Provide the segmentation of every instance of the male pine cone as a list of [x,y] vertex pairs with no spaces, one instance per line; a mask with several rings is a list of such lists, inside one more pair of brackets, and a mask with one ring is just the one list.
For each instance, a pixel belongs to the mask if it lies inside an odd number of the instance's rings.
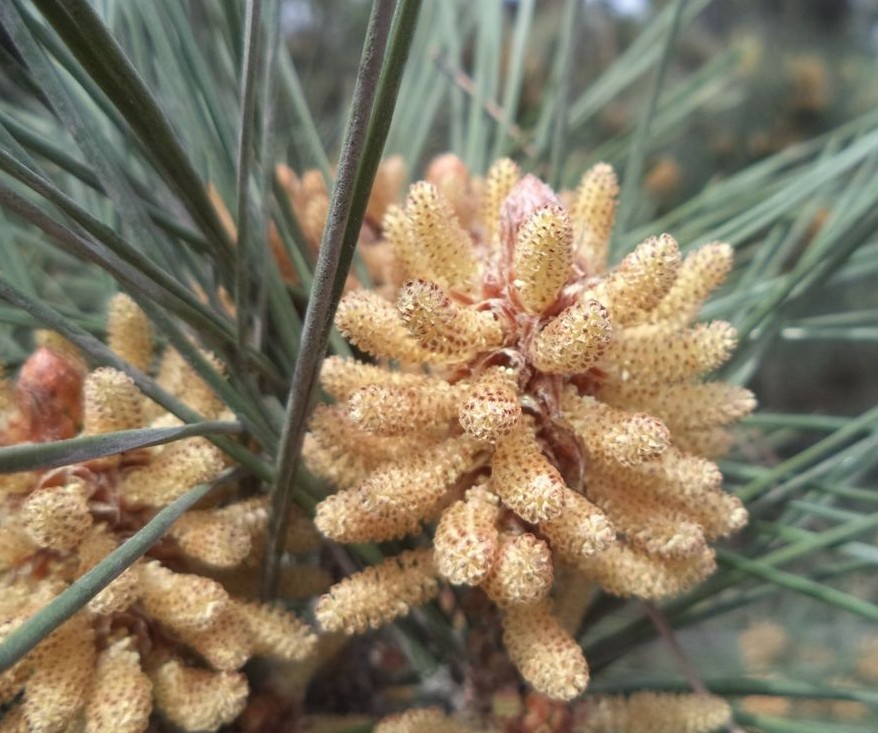
[[[262,495],[235,501],[216,492],[180,517],[169,534],[11,668],[0,671],[0,731],[36,733],[144,733],[157,713],[181,731],[216,731],[242,714],[250,694],[243,666],[253,656],[298,662],[314,652],[317,639],[307,624],[291,612],[249,599],[239,579],[252,577],[261,560],[267,528],[267,500]],[[0,641],[118,547],[164,507],[198,484],[219,480],[230,460],[205,438],[196,437],[49,470],[0,475]],[[104,367],[89,372],[73,347],[56,335],[24,361],[14,382],[1,383],[0,445],[55,440],[180,422],[143,395],[125,373]],[[109,303],[108,342],[113,352],[141,370],[148,370],[154,359],[150,321],[129,297],[120,293]],[[158,361],[157,384],[209,420],[223,416],[223,402],[173,348],[167,347]]]
[[729,446],[728,425],[751,411],[756,401],[747,389],[703,379],[732,355],[737,335],[727,322],[692,325],[700,306],[731,269],[732,249],[727,244],[710,243],[683,257],[675,240],[667,234],[645,240],[615,268],[607,269],[607,254],[618,188],[612,168],[599,164],[585,174],[577,191],[559,196],[532,175],[522,176],[514,162],[500,159],[483,180],[471,177],[461,163],[432,165],[433,180],[413,184],[404,208],[390,206],[384,219],[384,244],[394,255],[388,298],[373,291],[351,291],[341,301],[335,322],[345,338],[374,359],[373,364],[330,357],[323,366],[322,385],[336,403],[317,411],[304,447],[309,468],[341,489],[318,505],[315,522],[324,536],[342,542],[384,541],[420,533],[424,522],[438,522],[433,548],[410,551],[341,581],[318,602],[315,615],[326,630],[354,633],[392,621],[437,594],[439,580],[481,587],[501,610],[506,648],[521,673],[539,692],[567,700],[584,691],[589,671],[580,647],[552,612],[554,565],[561,563],[615,595],[655,599],[679,593],[706,577],[715,567],[710,541],[741,529],[748,516],[739,499],[723,492],[715,458]]

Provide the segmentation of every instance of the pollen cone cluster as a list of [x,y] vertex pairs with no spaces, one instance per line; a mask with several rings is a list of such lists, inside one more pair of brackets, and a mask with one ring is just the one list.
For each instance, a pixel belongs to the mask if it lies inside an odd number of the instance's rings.
[[[301,661],[317,642],[307,625],[291,613],[232,593],[218,580],[253,561],[264,541],[267,518],[266,502],[259,497],[236,501],[216,489],[209,499],[183,515],[167,536],[12,668],[0,673],[0,704],[6,708],[0,729],[35,733],[140,733],[146,730],[154,711],[182,731],[214,731],[238,717],[248,699],[248,681],[239,669],[254,655]],[[137,531],[162,508],[195,485],[219,480],[229,464],[225,454],[204,438],[193,438],[52,470],[0,475],[0,638],[4,638]],[[55,339],[33,352],[7,387],[8,406],[0,425],[0,445],[37,442],[173,423],[177,420],[142,395],[128,376],[111,368],[88,370],[73,348]],[[141,370],[149,370],[154,356],[149,321],[128,296],[118,295],[110,304],[108,330],[111,350]],[[173,349],[168,348],[158,361],[158,383],[209,420],[221,417],[222,402]]]
[[600,164],[586,173],[577,190],[561,196],[508,160],[498,160],[484,179],[471,178],[461,162],[446,155],[431,166],[428,180],[413,184],[404,206],[386,209],[383,246],[394,254],[394,292],[350,291],[340,302],[335,325],[369,360],[327,359],[321,383],[335,403],[316,412],[304,448],[308,466],[340,489],[318,505],[315,523],[324,536],[340,542],[385,541],[420,534],[426,523],[436,528],[432,547],[410,551],[342,581],[320,600],[315,612],[324,629],[352,633],[386,623],[436,595],[439,581],[480,587],[501,610],[505,644],[520,673],[540,692],[558,699],[571,699],[586,687],[589,672],[581,650],[553,609],[553,576],[561,564],[615,595],[655,599],[679,593],[706,577],[715,567],[710,541],[741,529],[748,517],[742,503],[722,490],[720,473],[713,459],[729,446],[728,426],[754,409],[752,393],[733,385],[705,381],[731,354],[737,337],[728,322],[694,323],[700,306],[730,271],[732,249],[716,242],[683,254],[668,234],[646,239],[614,268],[606,266],[618,187],[612,168]]

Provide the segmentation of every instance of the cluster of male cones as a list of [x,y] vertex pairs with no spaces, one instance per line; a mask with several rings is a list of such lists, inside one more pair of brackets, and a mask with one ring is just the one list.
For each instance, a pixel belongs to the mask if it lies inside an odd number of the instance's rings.
[[[248,681],[240,670],[252,656],[301,661],[313,651],[317,638],[303,621],[281,608],[254,601],[242,579],[253,576],[264,541],[267,514],[265,498],[234,500],[217,488],[206,502],[183,514],[166,537],[15,665],[0,674],[0,730],[4,733],[140,733],[147,729],[154,710],[181,731],[214,731],[239,716],[248,700]],[[220,479],[229,466],[225,455],[204,438],[190,438],[165,445],[116,455],[53,470],[0,475],[0,640],[6,636],[143,526],[155,513],[196,485]],[[75,349],[52,333],[22,365],[14,385],[4,384],[5,408],[0,444],[38,442],[177,423],[176,418],[142,395],[127,374],[106,367],[88,372]],[[154,359],[150,323],[131,299],[121,293],[110,303],[109,347],[132,365],[147,373]],[[159,361],[157,382],[209,420],[222,416],[223,403],[170,346]]]
[[[731,269],[730,247],[711,243],[683,257],[669,235],[648,239],[612,270],[606,265],[618,186],[612,169],[602,164],[587,172],[577,191],[559,195],[507,159],[496,162],[484,179],[472,176],[455,156],[442,156],[431,165],[426,181],[412,185],[404,207],[391,204],[402,178],[399,159],[382,165],[361,244],[375,287],[366,290],[353,278],[337,312],[337,327],[370,361],[327,358],[320,380],[335,404],[317,407],[304,445],[307,466],[340,490],[319,503],[313,525],[299,514],[290,552],[313,550],[319,536],[346,543],[400,540],[432,530],[432,542],[408,538],[407,549],[332,586],[312,607],[327,640],[381,626],[437,596],[443,582],[480,589],[499,609],[508,656],[542,700],[502,730],[527,730],[538,708],[567,722],[545,730],[708,733],[729,718],[728,705],[713,696],[640,694],[563,704],[586,689],[589,670],[573,631],[591,583],[615,595],[659,598],[679,593],[707,576],[715,565],[708,541],[737,531],[747,519],[741,502],[724,492],[714,458],[729,446],[728,425],[753,410],[753,395],[736,386],[703,380],[731,354],[736,335],[729,323],[692,324],[701,305]],[[264,496],[240,496],[236,480],[221,488],[231,461],[205,438],[192,438],[55,469],[0,476],[0,640],[192,486],[212,481],[220,486],[178,520],[164,539],[18,663],[0,674],[0,733],[143,733],[157,716],[181,731],[215,731],[235,720],[248,700],[248,681],[240,669],[253,655],[291,661],[315,657],[316,634],[291,612],[252,600],[265,543],[267,509]],[[138,391],[129,376],[109,368],[88,369],[73,347],[50,334],[2,391],[0,445],[48,441],[180,422]],[[109,306],[108,343],[113,351],[207,420],[228,414],[221,400],[172,347],[156,359],[149,320],[130,298],[118,294]],[[281,181],[306,237],[313,247],[325,219],[328,194],[315,175],[298,178],[287,172]],[[469,731],[471,723],[423,708],[380,721],[380,733]],[[272,249],[288,283],[298,275],[276,245]],[[300,580],[298,591],[316,595],[328,586]]]
[[[317,505],[315,524],[326,537],[344,544],[396,540],[436,527],[432,538],[338,582],[319,601],[314,612],[324,630],[357,633],[385,624],[437,596],[442,581],[480,588],[500,610],[505,648],[523,677],[539,692],[556,699],[572,699],[585,689],[590,674],[582,650],[553,608],[553,597],[596,584],[614,595],[655,599],[677,594],[706,577],[716,565],[709,541],[741,529],[748,517],[739,499],[724,492],[714,458],[729,447],[728,425],[751,411],[756,403],[747,389],[703,379],[730,357],[736,341],[735,329],[725,321],[693,325],[698,309],[731,269],[732,249],[726,244],[710,243],[684,256],[668,234],[647,239],[613,269],[607,263],[618,186],[611,167],[599,164],[586,173],[576,191],[561,196],[505,158],[494,164],[484,179],[473,178],[458,159],[448,155],[435,161],[426,180],[412,185],[404,207],[389,206],[383,222],[383,244],[393,255],[379,288],[348,291],[339,305],[335,325],[371,362],[329,357],[321,374],[322,386],[336,403],[316,409],[304,449],[307,466],[340,489]],[[564,584],[553,582],[563,568]]]

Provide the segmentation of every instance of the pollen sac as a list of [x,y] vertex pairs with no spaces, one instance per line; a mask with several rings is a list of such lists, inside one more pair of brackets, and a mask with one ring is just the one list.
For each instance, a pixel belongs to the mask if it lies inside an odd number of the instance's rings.
[[498,442],[492,461],[491,488],[509,508],[527,522],[538,522],[557,517],[563,509],[566,486],[559,472],[543,454],[536,440],[532,426],[523,424],[509,436]]
[[607,311],[597,300],[583,300],[572,305],[548,322],[538,333],[530,347],[530,356],[535,366],[542,371],[551,374],[579,374],[594,366],[609,344],[612,331]]
[[394,205],[387,207],[382,226],[385,241],[389,246],[393,256],[396,267],[402,279],[411,279],[429,270],[423,251],[419,249],[413,236],[409,229],[404,208]]
[[[214,391],[196,372],[177,350],[169,346],[163,351],[156,380],[161,387],[188,405],[207,419],[216,419],[225,408],[223,401]],[[225,367],[217,357],[208,351],[200,350],[201,355],[219,375],[224,375]]]
[[716,696],[704,694],[687,694],[638,692],[628,696],[596,696],[588,701],[583,723],[580,729],[583,733],[636,733],[647,729],[652,733],[711,733],[730,721],[731,710],[727,702]]
[[152,684],[146,674],[141,670],[139,654],[134,650],[131,637],[126,637],[103,650],[98,658],[84,713],[86,733],[142,733],[147,727],[152,710]]
[[398,308],[410,333],[423,348],[433,353],[444,354],[452,361],[461,361],[489,348],[499,346],[503,340],[503,329],[490,311],[477,311],[457,305],[437,284],[422,280],[412,280],[403,284],[398,297]]
[[118,293],[109,301],[107,328],[109,348],[118,356],[143,372],[147,372],[152,361],[154,345],[152,326],[147,316],[129,296],[123,293]]
[[551,550],[547,544],[532,534],[527,533],[516,536],[506,535],[501,536],[496,559],[482,587],[493,601],[502,608],[512,606],[533,604],[545,598],[551,590],[553,579],[553,568]]
[[679,594],[706,578],[715,568],[715,557],[712,549],[704,548],[699,553],[679,558],[660,557],[622,543],[616,543],[600,553],[579,562],[577,566],[587,577],[597,582],[608,592],[614,595],[650,599],[660,599]]
[[375,435],[390,437],[404,434],[412,431],[423,432],[443,425],[456,414],[460,394],[446,383],[440,382],[431,389],[426,384],[419,388],[391,385],[387,386],[376,384],[367,386],[353,393],[348,401],[349,414],[355,423],[364,430]]
[[548,601],[544,600],[533,604],[518,606],[512,605],[504,609],[502,618],[504,643],[511,658],[521,674],[537,691],[554,699],[569,700],[581,693],[588,683],[589,673],[587,664],[579,645],[562,627],[552,612]]
[[196,485],[214,480],[218,477],[224,468],[224,459],[220,450],[204,439],[196,438],[174,442],[163,449],[146,467],[135,470],[127,474],[120,483],[120,493],[130,505],[161,506],[174,500]]
[[326,537],[344,542],[378,541],[397,538],[417,531],[420,521],[431,517],[438,503],[469,466],[478,448],[476,442],[464,436],[450,439],[440,445],[375,470],[358,487],[339,492],[320,502],[316,510],[315,524]]
[[733,248],[727,244],[714,242],[692,251],[684,260],[675,281],[650,315],[650,323],[670,322],[679,326],[688,325],[695,317],[698,310],[710,294],[724,282],[733,265]]
[[519,297],[529,313],[540,313],[555,301],[559,291],[570,277],[573,258],[572,247],[573,232],[566,212],[561,206],[547,206],[536,211],[527,219],[518,231],[513,260],[514,275]]
[[607,308],[615,325],[628,326],[645,321],[676,280],[681,261],[679,249],[675,240],[666,233],[658,237],[650,238],[625,257],[616,270],[592,289],[587,291],[587,297],[595,299]]
[[452,153],[446,153],[438,156],[432,160],[426,172],[426,181],[434,185],[444,200],[448,202],[455,216],[465,230],[469,230],[472,226],[474,216],[477,210],[477,198],[474,194],[472,181],[465,163],[456,155]]
[[90,682],[94,674],[96,653],[93,628],[87,615],[80,612],[43,641],[32,653],[31,660],[33,671],[28,679],[22,708],[28,731],[64,731],[84,704]]
[[293,614],[270,604],[232,600],[233,611],[246,625],[254,653],[265,656],[288,661],[302,661],[314,652],[317,642],[317,638],[309,626]]
[[706,548],[704,531],[698,523],[690,519],[676,506],[662,501],[646,492],[631,493],[629,485],[601,476],[595,476],[590,487],[590,494],[601,508],[612,518],[617,527],[623,528],[628,542],[634,547],[641,548],[654,557],[684,557],[699,553]]
[[219,584],[205,577],[189,574],[176,573],[164,567],[156,561],[151,561],[142,565],[139,570],[140,584],[142,596],[141,602],[148,614],[173,630],[204,630],[211,626],[221,614],[228,602],[228,594]]
[[132,379],[123,373],[109,368],[100,368],[91,373],[84,382],[84,398],[83,433],[93,435],[142,427],[144,420],[142,409],[143,396],[136,387]]
[[336,313],[335,324],[343,336],[360,349],[380,359],[390,359],[405,364],[418,364],[438,359],[443,362],[442,356],[430,352],[414,339],[393,304],[374,293],[362,291],[354,291],[345,295],[340,302]]
[[347,401],[355,392],[371,386],[440,389],[446,389],[450,386],[445,380],[425,375],[388,370],[374,365],[334,356],[330,356],[324,361],[320,376],[320,383],[324,390],[337,401]]
[[[126,570],[89,601],[88,608],[93,612],[99,614],[107,614],[124,611],[140,597],[140,583],[137,563]],[[119,546],[119,541],[105,524],[94,525],[76,549],[79,557],[78,577],[90,570]]]
[[708,383],[664,385],[660,388],[638,386],[634,384],[607,384],[600,392],[601,399],[616,407],[629,408],[635,406],[662,420],[673,432],[704,429],[727,425],[747,416],[755,409],[756,401],[752,391],[732,384],[720,383]]
[[589,455],[601,461],[629,466],[637,465],[661,455],[670,445],[670,432],[661,421],[643,413],[629,413],[612,408],[590,397],[580,397],[568,392],[564,399],[565,410],[571,426],[582,441]]
[[239,668],[249,659],[253,652],[253,641],[248,624],[231,602],[228,602],[206,628],[188,628],[177,625],[173,634],[187,646],[195,650],[202,659],[213,669],[225,671],[233,671]]
[[602,163],[596,165],[584,174],[574,195],[570,215],[573,226],[576,256],[584,265],[587,273],[592,274],[605,271],[610,237],[615,219],[616,201],[619,191],[618,180],[611,166]]
[[30,494],[22,506],[20,518],[24,529],[33,543],[41,547],[59,550],[68,550],[74,548],[85,536],[92,525],[93,519],[87,503],[90,491],[85,482],[79,479],[73,479],[61,486],[44,487]]
[[491,370],[483,374],[473,385],[467,397],[460,406],[458,416],[460,424],[468,434],[478,440],[494,442],[512,432],[517,424],[522,412],[519,402],[519,394],[514,373],[503,370]]
[[348,634],[361,633],[370,628],[376,628],[396,618],[407,614],[413,606],[421,605],[436,596],[439,590],[432,550],[408,550],[397,556],[386,559],[382,564],[368,568],[340,582],[318,601],[315,614],[322,628],[327,632],[342,631]]
[[249,691],[245,675],[235,672],[215,672],[187,666],[173,658],[161,665],[151,676],[154,693],[155,704],[168,720],[186,732],[207,731],[216,731],[223,725],[231,722],[243,711]]
[[31,555],[37,546],[26,530],[22,527],[4,523],[0,528],[0,572],[4,572],[12,569]]
[[463,229],[448,202],[435,185],[427,182],[418,182],[411,187],[406,203],[406,212],[409,234],[415,247],[422,252],[428,270],[416,274],[421,277],[429,277],[441,286],[463,291],[469,290],[476,273],[476,261],[468,235]]
[[499,503],[496,496],[483,489],[475,488],[470,490],[465,501],[458,501],[445,511],[437,527],[434,539],[435,561],[439,573],[454,584],[474,585],[480,583],[492,568],[497,550],[499,534],[496,525],[500,515]]
[[511,160],[506,157],[495,162],[491,167],[486,176],[484,190],[482,198],[482,218],[485,241],[493,251],[499,250],[500,217],[502,204],[520,178],[521,172],[518,166]]
[[406,169],[405,162],[402,156],[394,155],[381,162],[377,170],[371,193],[367,204],[366,219],[378,223],[385,217],[387,210],[400,195],[400,190],[406,175]]
[[169,535],[175,539],[183,553],[208,565],[216,567],[232,567],[240,563],[251,550],[251,535],[247,528],[233,518],[218,511],[187,511],[171,528]]
[[344,409],[334,406],[319,405],[315,410],[310,423],[310,430],[303,444],[303,457],[309,471],[343,489],[352,487],[361,483],[377,468],[388,461],[412,451],[412,442],[403,437],[389,439],[368,433],[357,426]]
[[630,381],[651,385],[680,382],[703,375],[717,368],[730,357],[737,343],[736,330],[726,322],[717,321],[709,324],[700,324],[691,329],[675,330],[663,325],[644,325],[628,329],[623,336],[615,339],[599,365],[613,376],[612,381]]
[[612,544],[616,536],[615,530],[604,512],[579,493],[567,489],[564,495],[564,509],[558,516],[541,522],[540,529],[551,544],[553,551],[570,564],[574,564],[580,559],[587,558],[604,550]]

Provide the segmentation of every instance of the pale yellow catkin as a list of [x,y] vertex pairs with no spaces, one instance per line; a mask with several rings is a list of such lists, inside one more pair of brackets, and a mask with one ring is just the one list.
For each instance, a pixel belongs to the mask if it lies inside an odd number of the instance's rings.
[[141,602],[146,613],[172,630],[204,630],[211,626],[223,611],[229,600],[228,594],[220,584],[208,578],[192,574],[176,573],[153,560],[140,565],[139,570]]
[[569,307],[547,323],[539,332],[530,346],[530,356],[535,366],[546,373],[571,375],[585,372],[596,363],[611,343],[612,330],[607,310],[598,302],[591,299],[583,299]]
[[428,266],[422,252],[417,246],[415,241],[409,230],[406,214],[402,207],[395,205],[390,205],[384,216],[382,227],[385,242],[390,246],[401,279],[411,279],[428,270]]
[[321,386],[331,397],[340,402],[346,401],[356,392],[369,386],[396,387],[406,387],[415,389],[448,386],[447,382],[443,379],[422,374],[393,371],[375,365],[335,356],[330,356],[324,360],[320,375]]
[[187,556],[214,567],[232,567],[240,563],[250,552],[252,545],[251,532],[234,518],[220,511],[204,510],[193,510],[185,513],[177,520],[168,534],[176,541],[180,549]]
[[589,677],[588,667],[582,651],[577,643],[561,626],[552,613],[550,604],[546,599],[530,605],[511,605],[504,609],[502,620],[504,633],[503,640],[510,657],[524,678],[539,692],[555,699],[568,700],[581,693],[586,687]]
[[146,674],[141,670],[139,654],[133,649],[133,639],[125,637],[102,651],[98,659],[84,712],[85,733],[143,733],[147,728],[152,710],[152,684]]
[[703,375],[718,367],[730,357],[737,343],[736,331],[729,323],[719,321],[700,325],[681,331],[663,324],[637,326],[627,329],[612,342],[600,361],[601,368],[606,370],[611,381],[631,381],[646,385],[672,384]]
[[[127,569],[89,601],[88,608],[95,614],[107,614],[124,611],[140,597],[139,562]],[[120,545],[119,540],[106,524],[101,523],[93,526],[77,548],[79,563],[76,577],[81,577]]]
[[713,242],[692,251],[685,259],[680,268],[676,281],[650,315],[650,322],[657,323],[664,322],[682,326],[691,322],[708,296],[723,283],[732,267],[734,252],[729,244]]
[[516,375],[512,370],[502,369],[492,369],[483,373],[467,390],[466,398],[459,404],[458,417],[461,427],[471,436],[482,441],[494,442],[513,432],[522,414]]
[[463,361],[482,351],[499,346],[505,337],[499,322],[491,312],[475,310],[455,303],[449,295],[436,284],[425,280],[410,280],[403,284],[398,295],[397,306],[408,330],[421,347],[431,353],[444,355],[449,362]]
[[619,190],[617,178],[611,166],[601,163],[588,170],[583,176],[575,193],[570,215],[574,230],[574,243],[577,259],[581,260],[589,276],[606,271],[609,242],[615,218],[616,200]]
[[83,386],[83,435],[95,435],[143,427],[144,419],[142,408],[143,397],[131,378],[123,373],[111,368],[99,368],[88,375]]
[[22,705],[28,732],[62,732],[72,721],[84,703],[90,682],[94,674],[96,653],[93,627],[87,613],[79,612],[48,637],[33,651],[31,659],[32,672],[27,681]]
[[562,512],[566,486],[558,470],[547,459],[540,448],[530,421],[521,421],[512,433],[498,441],[492,460],[491,488],[507,506],[526,521],[537,522],[556,517]]
[[119,481],[119,493],[128,504],[155,507],[163,506],[182,495],[191,487],[214,480],[222,473],[225,463],[222,452],[215,446],[202,438],[193,438],[174,442],[164,448],[147,466],[129,472]]
[[588,578],[598,583],[609,593],[624,597],[636,597],[648,599],[661,599],[681,593],[707,577],[715,568],[715,553],[709,548],[705,548],[699,554],[680,558],[658,557],[621,543],[615,543],[602,552],[578,561],[577,568]]
[[560,206],[551,205],[539,209],[532,214],[518,230],[513,257],[514,282],[521,302],[530,313],[540,313],[555,301],[560,290],[570,277],[573,258],[572,245],[573,233],[567,212]]
[[532,604],[544,599],[551,590],[554,576],[551,550],[545,542],[530,533],[515,535],[504,533],[500,538],[495,560],[482,586],[491,599],[502,608]]
[[586,291],[585,296],[597,300],[607,309],[613,324],[617,326],[629,326],[647,320],[649,312],[655,308],[676,280],[681,261],[679,249],[675,240],[666,233],[658,237],[651,237],[639,245],[603,280],[593,288]]
[[577,492],[567,489],[564,494],[563,511],[556,517],[542,521],[540,525],[540,532],[550,541],[553,551],[560,557],[572,564],[580,559],[587,558],[606,549],[616,537],[615,529],[602,510],[586,498]]
[[335,323],[342,335],[355,346],[377,358],[395,360],[404,364],[418,364],[440,360],[441,356],[430,352],[421,346],[413,337],[401,319],[395,306],[375,293],[368,291],[352,291],[343,296],[336,311]]
[[437,708],[422,708],[409,710],[405,712],[387,716],[381,719],[374,728],[373,733],[473,733],[473,729],[461,722],[447,715]]
[[619,482],[608,476],[593,476],[589,483],[589,495],[607,514],[618,531],[624,534],[629,544],[643,549],[652,556],[669,557],[684,557],[699,553],[705,548],[706,543],[702,527],[678,507],[642,492],[633,490],[634,486]]
[[757,404],[753,392],[740,386],[726,383],[682,384],[663,385],[659,388],[651,388],[628,383],[604,384],[599,393],[602,400],[618,407],[642,410],[664,421],[672,431],[695,430],[730,424],[750,414]]
[[369,540],[391,539],[416,529],[420,520],[430,518],[435,507],[455,482],[470,466],[480,446],[466,435],[449,439],[422,452],[377,469],[358,487],[337,493],[320,502],[316,510],[315,523],[323,534],[338,541],[366,541],[342,538],[353,536],[364,536],[363,530],[376,532]]
[[475,257],[467,234],[462,228],[457,218],[452,212],[448,202],[435,185],[427,182],[417,182],[411,187],[406,203],[406,212],[409,234],[414,244],[423,255],[428,271],[416,273],[418,277],[428,277],[441,286],[462,291],[469,291],[477,271]]
[[143,372],[148,372],[153,358],[154,340],[152,326],[148,318],[131,297],[123,293],[117,293],[108,303],[107,343],[111,350],[121,358]]
[[390,437],[412,432],[424,432],[445,425],[456,415],[462,394],[446,382],[419,388],[392,385],[388,386],[373,384],[358,390],[351,395],[347,403],[348,412],[354,422],[364,430],[375,435]]
[[627,697],[621,696],[599,696],[588,702],[585,720],[577,729],[577,733],[712,733],[729,721],[731,710],[728,704],[721,698],[711,695],[640,692]]
[[456,502],[444,511],[436,529],[433,541],[437,571],[451,583],[473,585],[480,583],[492,568],[498,548],[499,534],[496,524],[500,516],[500,509],[497,497],[484,489],[470,489],[465,500]]
[[315,615],[322,628],[327,632],[342,631],[348,634],[361,633],[370,628],[376,628],[408,613],[412,607],[421,605],[436,596],[439,588],[432,549],[407,550],[399,555],[387,558],[379,565],[370,567],[341,581],[319,600],[315,609]]
[[244,709],[249,691],[246,679],[243,674],[235,672],[217,672],[186,666],[180,660],[173,659],[164,663],[151,674],[156,707],[173,723],[188,733],[215,731],[234,720]]
[[631,413],[613,408],[589,396],[580,396],[571,391],[566,391],[562,404],[566,419],[583,443],[586,451],[591,458],[608,463],[616,463],[626,466],[634,466],[657,457],[670,447],[670,432],[660,420],[644,413]]
[[91,489],[82,479],[72,478],[63,485],[40,488],[29,495],[22,505],[19,516],[22,527],[35,545],[53,550],[71,550],[85,537],[93,523],[93,518],[88,505]]
[[507,157],[496,161],[491,167],[486,175],[484,191],[482,199],[482,219],[484,231],[484,238],[490,249],[495,250],[499,248],[500,219],[501,205],[521,176],[521,172],[518,166]]

